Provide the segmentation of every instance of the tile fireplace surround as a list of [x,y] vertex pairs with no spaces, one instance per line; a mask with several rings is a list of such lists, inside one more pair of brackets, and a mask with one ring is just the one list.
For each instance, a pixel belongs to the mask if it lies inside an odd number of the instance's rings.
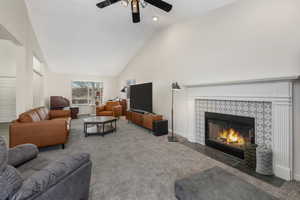
[[235,115],[240,116],[251,117],[255,118],[255,132],[256,144],[261,145],[266,145],[270,147],[272,146],[272,103],[270,102],[241,101],[229,100],[219,100],[199,99],[195,99],[196,130],[195,128],[197,141],[201,144],[205,144],[205,112],[210,112],[224,114]]
[[186,85],[187,89],[188,107],[188,141],[205,145],[205,124],[204,112],[212,112],[242,116],[255,117],[255,132],[256,142],[258,145],[265,144],[271,147],[273,151],[273,157],[274,171],[275,175],[286,180],[293,180],[293,101],[293,82],[300,77],[291,77],[245,81],[229,82],[216,84]]

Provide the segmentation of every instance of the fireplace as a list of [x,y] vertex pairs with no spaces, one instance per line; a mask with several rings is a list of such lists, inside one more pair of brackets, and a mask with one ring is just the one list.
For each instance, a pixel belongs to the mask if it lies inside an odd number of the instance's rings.
[[224,152],[238,157],[244,159],[244,151],[245,145],[251,143],[255,143],[255,119],[250,117],[246,117],[216,113],[206,112],[205,115],[205,144],[209,146],[220,150]]

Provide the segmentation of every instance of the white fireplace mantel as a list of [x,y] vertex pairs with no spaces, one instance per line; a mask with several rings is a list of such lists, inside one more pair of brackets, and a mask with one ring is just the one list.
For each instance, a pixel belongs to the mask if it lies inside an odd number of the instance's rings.
[[208,84],[186,85],[187,91],[188,113],[189,117],[188,124],[188,140],[192,142],[197,142],[196,137],[195,100],[198,99],[225,100],[242,101],[257,101],[272,102],[272,146],[274,161],[274,171],[275,175],[286,180],[292,180],[293,174],[293,109],[293,82],[299,78],[299,76],[290,76],[288,77],[284,77],[254,80],[227,82],[222,83]]

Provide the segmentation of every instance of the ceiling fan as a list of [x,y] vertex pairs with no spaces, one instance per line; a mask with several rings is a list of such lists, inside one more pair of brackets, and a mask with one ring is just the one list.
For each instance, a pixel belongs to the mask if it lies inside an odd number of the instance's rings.
[[97,4],[97,7],[101,8],[101,9],[116,3],[119,2],[121,2],[124,6],[128,6],[130,3],[131,7],[133,23],[139,23],[140,21],[140,5],[144,8],[146,7],[147,3],[151,4],[151,5],[163,10],[167,12],[170,12],[172,8],[172,5],[164,1],[160,0],[106,0]]

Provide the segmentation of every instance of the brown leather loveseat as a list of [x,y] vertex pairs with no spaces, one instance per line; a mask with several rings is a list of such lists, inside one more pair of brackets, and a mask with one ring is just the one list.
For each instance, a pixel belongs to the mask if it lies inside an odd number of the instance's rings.
[[22,144],[29,143],[37,145],[38,147],[42,147],[55,145],[59,145],[61,144],[63,148],[68,139],[71,119],[69,110],[53,110],[49,111],[46,107],[41,107],[39,108],[33,109],[19,115],[19,118],[11,123],[9,132],[10,138],[9,137],[10,145],[8,146],[13,147]]

